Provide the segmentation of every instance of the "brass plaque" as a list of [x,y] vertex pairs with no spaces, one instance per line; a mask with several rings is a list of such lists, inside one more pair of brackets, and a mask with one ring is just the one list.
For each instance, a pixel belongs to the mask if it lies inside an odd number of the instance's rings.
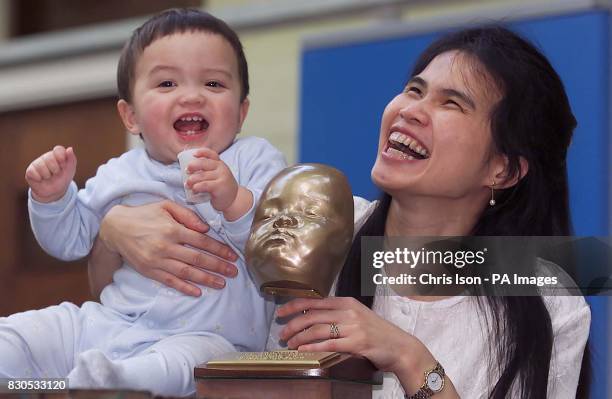
[[223,355],[219,358],[209,361],[205,366],[210,369],[220,369],[224,370],[231,369],[297,368],[320,368],[326,363],[341,355],[336,352],[299,352],[295,350],[277,350],[279,351],[259,352],[234,352]]

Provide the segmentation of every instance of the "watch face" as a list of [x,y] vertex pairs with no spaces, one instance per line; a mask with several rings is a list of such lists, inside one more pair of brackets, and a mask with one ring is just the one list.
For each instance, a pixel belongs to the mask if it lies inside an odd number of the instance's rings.
[[435,392],[439,392],[443,387],[444,382],[442,377],[439,373],[435,372],[430,372],[427,376],[427,384],[428,388]]

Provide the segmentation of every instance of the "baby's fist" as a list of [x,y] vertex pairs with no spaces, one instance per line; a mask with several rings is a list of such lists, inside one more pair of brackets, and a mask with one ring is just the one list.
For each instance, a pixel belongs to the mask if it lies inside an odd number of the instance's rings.
[[77,160],[72,147],[65,148],[58,145],[48,152],[42,155],[31,163],[26,170],[25,178],[32,191],[32,197],[37,201],[45,203],[56,201],[62,198],[75,175]]

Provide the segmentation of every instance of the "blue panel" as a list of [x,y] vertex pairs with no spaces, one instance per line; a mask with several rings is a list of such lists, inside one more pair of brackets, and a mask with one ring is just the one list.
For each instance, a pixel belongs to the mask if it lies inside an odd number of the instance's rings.
[[569,98],[578,123],[568,157],[570,188],[570,201],[574,226],[576,235],[598,235],[603,236],[608,234],[608,188],[609,184],[608,125],[609,50],[608,14],[603,12],[593,12],[571,16],[551,18],[514,24],[512,27],[538,44],[549,59],[563,80]]
[[[609,17],[607,13],[600,12],[543,20],[536,23],[526,22],[513,25],[515,29],[539,44],[563,80],[578,123],[568,157],[568,169],[570,184],[570,202],[574,227],[577,235],[608,235],[609,203],[608,193],[610,173],[608,134],[609,102],[608,90],[609,84]],[[592,364],[595,371],[591,398],[606,398],[610,372],[608,348],[611,343],[608,334],[609,298],[587,298],[592,310],[592,322],[590,338],[592,349]]]
[[387,102],[402,90],[409,76],[408,66],[416,60],[416,56],[432,41],[434,35],[424,35],[410,38],[307,51],[303,56],[303,66],[299,158],[300,162],[319,162],[333,165],[346,173],[356,194],[373,200],[379,192],[369,180],[370,170],[376,157],[380,118]]
[[[436,32],[398,38],[367,41],[355,44],[309,49],[303,53],[299,149],[299,162],[319,162],[333,165],[346,173],[356,194],[373,200],[379,193],[368,177],[376,155],[380,120],[384,107],[403,87],[410,69],[420,52],[442,32]],[[603,10],[570,15],[526,20],[509,25],[537,44],[547,56],[563,80],[578,124],[569,154],[570,200],[576,235],[608,235],[609,205],[608,191],[610,158],[608,154],[609,86],[609,14]],[[610,311],[607,298],[589,298],[593,317],[591,344],[595,351],[594,364],[596,378],[592,398],[606,398],[609,373],[607,318]]]
[[610,307],[610,297],[588,297],[588,302],[591,308],[592,320],[589,340],[591,341],[591,347],[592,351],[591,362],[593,369],[593,382],[591,392],[591,398],[595,399],[602,398],[608,398],[608,388],[612,372],[609,358],[610,334],[608,330],[608,319],[612,310]]

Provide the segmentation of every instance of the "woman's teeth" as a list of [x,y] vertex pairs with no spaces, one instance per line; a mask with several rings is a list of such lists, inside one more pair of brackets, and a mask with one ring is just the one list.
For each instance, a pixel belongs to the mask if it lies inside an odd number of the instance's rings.
[[399,132],[392,132],[389,138],[389,142],[404,146],[408,148],[414,152],[420,155],[424,158],[428,158],[429,154],[427,150],[418,142],[414,139],[406,135]]
[[390,147],[387,151],[387,153],[391,155],[400,159],[407,160],[414,160],[415,158],[411,155],[409,155],[405,153],[394,148]]

